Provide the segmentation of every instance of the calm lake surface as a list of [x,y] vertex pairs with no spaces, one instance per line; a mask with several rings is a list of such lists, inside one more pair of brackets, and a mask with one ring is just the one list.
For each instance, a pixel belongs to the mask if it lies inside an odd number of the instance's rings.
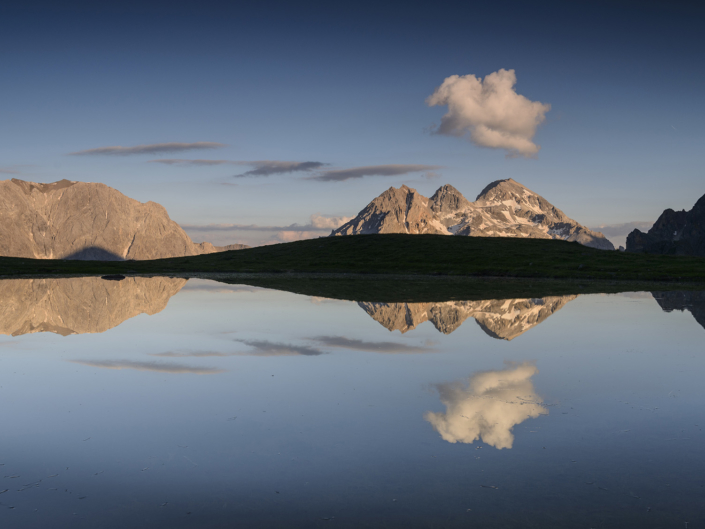
[[329,300],[251,287],[175,278],[132,278],[122,279],[0,280],[0,528],[251,527],[529,527],[546,528],[705,527],[705,295],[701,293],[643,293],[416,304],[390,304]]

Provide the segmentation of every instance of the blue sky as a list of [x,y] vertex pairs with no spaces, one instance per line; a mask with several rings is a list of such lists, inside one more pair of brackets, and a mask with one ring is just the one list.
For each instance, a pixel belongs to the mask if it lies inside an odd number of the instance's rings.
[[[0,176],[47,182],[62,179],[103,182],[140,201],[159,201],[181,225],[231,224],[280,227],[311,224],[311,216],[352,216],[388,187],[406,184],[429,196],[443,183],[453,184],[471,200],[490,181],[510,177],[531,188],[585,226],[655,220],[664,208],[689,209],[705,191],[705,176],[702,168],[705,66],[701,27],[705,12],[686,3],[600,2],[438,2],[302,3],[124,2],[108,8],[98,3],[26,1],[17,7],[0,6],[0,60],[3,67],[0,107]],[[448,108],[424,103],[448,76],[472,74],[482,78],[501,69],[514,69],[517,77],[516,92],[531,100],[552,105],[532,140],[542,148],[535,158],[507,158],[505,150],[480,147],[463,138],[430,133]],[[310,180],[311,171],[235,178],[254,167],[245,165],[172,165],[151,162],[158,159],[321,162],[320,171],[384,165],[438,166],[430,180],[422,170],[394,176],[369,176],[341,181]],[[171,142],[216,142],[224,145],[216,149],[151,154],[74,156],[69,153],[110,146],[134,146]],[[298,235],[280,235],[281,230],[188,230],[194,239],[256,244]]]

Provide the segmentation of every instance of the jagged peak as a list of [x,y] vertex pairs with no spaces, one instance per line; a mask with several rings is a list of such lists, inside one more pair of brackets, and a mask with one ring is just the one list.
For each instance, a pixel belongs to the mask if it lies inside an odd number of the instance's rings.
[[451,213],[469,207],[470,203],[456,188],[449,184],[445,184],[438,189],[430,199],[430,207],[435,212]]

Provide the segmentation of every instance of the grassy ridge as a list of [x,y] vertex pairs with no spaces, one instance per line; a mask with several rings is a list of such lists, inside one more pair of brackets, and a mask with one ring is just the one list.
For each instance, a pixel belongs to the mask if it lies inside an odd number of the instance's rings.
[[567,279],[576,280],[705,282],[705,258],[662,256],[596,250],[574,243],[537,239],[456,237],[432,235],[389,234],[323,238],[199,256],[143,261],[106,262],[45,260],[0,258],[0,276],[15,276],[85,274],[134,274],[247,273],[275,272],[434,275]]

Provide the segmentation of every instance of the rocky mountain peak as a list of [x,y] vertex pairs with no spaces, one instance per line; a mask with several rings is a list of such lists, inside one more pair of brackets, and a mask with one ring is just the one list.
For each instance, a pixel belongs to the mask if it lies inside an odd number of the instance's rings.
[[475,201],[496,202],[502,202],[506,200],[513,200],[522,201],[531,196],[539,196],[521,184],[510,178],[511,179],[498,180],[491,183],[485,187],[477,197]]
[[667,254],[705,256],[705,195],[696,202],[691,211],[666,209],[657,220],[648,232],[644,233],[636,229],[627,236],[626,252],[641,252],[659,254]]
[[470,206],[470,202],[455,188],[451,184],[446,184],[438,189],[431,198],[429,203],[431,210],[437,213],[453,213],[457,211],[466,209]]
[[164,207],[154,202],[141,203],[104,184],[63,180],[52,183],[37,183],[13,179],[0,182],[0,255],[5,256],[44,259],[136,260],[197,255],[226,249],[207,244],[195,244],[175,221],[170,219]]
[[56,191],[70,187],[76,184],[77,182],[65,179],[52,183],[37,183],[25,181],[14,178],[10,180],[11,182],[21,188],[25,193],[29,195],[35,190],[41,193],[47,193],[51,191]]
[[374,200],[352,220],[332,232],[331,235],[346,235],[384,233],[436,234],[469,236],[543,238],[577,241],[582,244],[600,249],[613,250],[614,246],[600,233],[594,232],[572,220],[542,197],[512,179],[494,181],[484,188],[475,202],[469,202],[454,186],[446,185],[439,188],[429,200],[414,189],[403,186],[399,189],[391,187]]

